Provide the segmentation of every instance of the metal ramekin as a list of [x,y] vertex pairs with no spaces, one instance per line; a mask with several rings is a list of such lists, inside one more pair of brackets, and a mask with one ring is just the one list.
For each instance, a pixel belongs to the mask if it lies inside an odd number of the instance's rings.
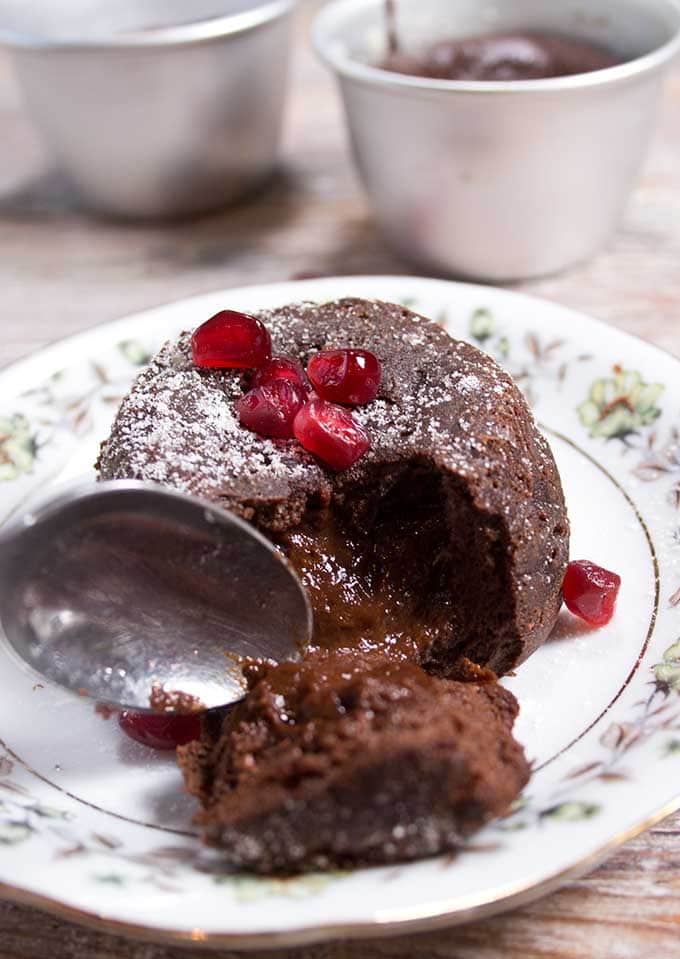
[[674,0],[397,0],[403,46],[410,50],[439,38],[509,29],[547,30],[589,40],[629,59],[625,63],[605,70],[569,77],[535,81],[482,83],[433,80],[386,72],[374,66],[385,56],[384,0],[334,0],[321,11],[314,24],[313,37],[317,51],[339,78],[355,159],[377,218],[389,241],[400,253],[434,271],[493,281],[513,280],[555,272],[590,255],[602,245],[615,228],[650,139],[663,75],[680,47],[680,2]]
[[[45,15],[35,24],[28,19],[35,5],[15,0],[0,0],[0,42],[11,51],[26,103],[58,165],[75,186],[86,205],[105,213],[129,218],[183,215],[220,207],[246,194],[271,172],[277,150],[286,85],[290,16],[294,0],[186,0],[183,5],[189,23],[181,15],[182,4],[143,0],[125,4],[77,3],[70,8],[52,4],[67,26],[43,26]],[[166,26],[173,12],[180,24]],[[211,15],[201,21],[201,12],[208,10]]]

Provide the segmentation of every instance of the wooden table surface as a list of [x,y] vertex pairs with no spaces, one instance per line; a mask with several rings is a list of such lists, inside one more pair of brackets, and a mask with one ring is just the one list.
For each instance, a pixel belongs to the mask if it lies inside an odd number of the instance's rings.
[[[339,105],[331,81],[310,54],[305,39],[306,19],[317,0],[308,0],[298,34],[280,174],[258,198],[229,211],[195,221],[169,225],[122,225],[92,220],[81,214],[59,178],[50,170],[39,143],[24,116],[7,64],[0,60],[0,126],[3,146],[0,164],[0,365],[29,353],[49,341],[130,312],[192,294],[224,287],[314,275],[411,273],[411,268],[388,250],[375,229],[350,164]],[[566,957],[663,959],[680,956],[680,817],[675,817],[626,845],[588,878],[568,884],[562,891],[513,913],[445,932],[359,944],[337,943],[287,952],[290,959],[354,959],[431,957],[441,959]],[[522,289],[583,310],[680,354],[680,73],[678,69],[669,82],[658,132],[644,172],[616,236],[595,259],[560,276],[518,285]],[[0,959],[81,959],[181,959],[189,951],[144,945],[84,930],[26,908],[0,902]]]

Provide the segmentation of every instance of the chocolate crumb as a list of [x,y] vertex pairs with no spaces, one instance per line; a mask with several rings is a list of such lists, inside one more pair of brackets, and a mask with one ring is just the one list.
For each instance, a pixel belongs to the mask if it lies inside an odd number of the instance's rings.
[[156,713],[168,713],[186,715],[206,710],[205,706],[198,697],[179,690],[166,690],[163,684],[155,682],[152,687],[149,699],[149,705]]

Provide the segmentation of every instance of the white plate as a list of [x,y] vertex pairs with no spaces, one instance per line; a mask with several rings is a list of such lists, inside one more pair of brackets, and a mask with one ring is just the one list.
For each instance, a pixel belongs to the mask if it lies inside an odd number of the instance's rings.
[[584,871],[608,850],[680,806],[680,383],[680,361],[583,315],[501,290],[412,278],[363,277],[310,281],[228,291],[181,302],[102,326],[53,346],[0,373],[0,503],[4,517],[64,481],[89,471],[118,401],[149,354],[168,338],[225,307],[253,310],[299,300],[355,295],[399,301],[439,320],[456,336],[468,338],[497,357],[525,389],[552,445],[562,473],[573,527],[572,557],[592,559],[619,572],[624,580],[616,616],[607,628],[589,633],[564,614],[553,638],[507,683],[522,704],[517,733],[537,769],[514,815],[489,827],[460,855],[396,867],[272,880],[226,874],[190,833],[191,801],[184,796],[175,763],[120,736],[115,723],[95,715],[91,705],[43,684],[0,648],[0,893],[81,919],[161,940],[190,939],[216,945],[244,947],[412,931],[497,911],[547,891],[567,877]]

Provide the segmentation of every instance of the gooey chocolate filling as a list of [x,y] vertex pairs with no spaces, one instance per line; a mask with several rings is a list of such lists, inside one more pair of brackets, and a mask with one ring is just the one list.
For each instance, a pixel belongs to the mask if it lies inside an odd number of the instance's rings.
[[461,483],[452,475],[445,476],[430,464],[416,461],[395,471],[389,469],[374,476],[374,482],[324,510],[308,512],[301,526],[279,537],[278,542],[300,576],[310,598],[314,616],[313,650],[379,652],[387,656],[417,661],[436,674],[454,673],[463,657],[502,673],[516,656],[516,647],[510,632],[513,612],[504,534],[496,520],[477,509]]

